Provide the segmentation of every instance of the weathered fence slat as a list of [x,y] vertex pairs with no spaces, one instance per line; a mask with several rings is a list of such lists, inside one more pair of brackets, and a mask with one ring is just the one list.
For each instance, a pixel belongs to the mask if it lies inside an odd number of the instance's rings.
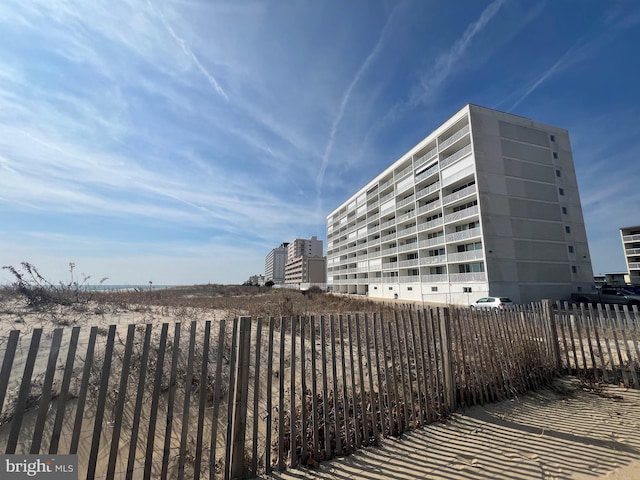
[[300,317],[300,331],[299,335],[300,343],[300,378],[301,384],[300,389],[296,388],[295,390],[301,392],[300,405],[301,412],[300,425],[300,450],[299,461],[303,466],[307,461],[308,440],[307,439],[308,429],[307,400],[308,396],[307,383],[307,370],[306,361],[305,338],[305,324],[307,320],[307,317]]
[[[385,390],[388,395],[388,389],[385,389],[383,381],[383,375],[381,367],[380,357],[379,330],[378,314],[374,314],[372,320],[372,331],[376,373],[378,388],[378,404],[376,419],[376,430],[379,431],[383,438],[387,438],[387,431],[385,419],[385,407],[386,403],[385,398]],[[384,355],[384,350],[382,352]]]
[[366,312],[363,319],[364,331],[364,338],[363,343],[365,348],[368,384],[369,392],[368,399],[370,407],[369,411],[366,413],[368,418],[370,418],[370,425],[368,420],[365,422],[371,426],[368,433],[369,437],[367,440],[368,444],[377,437],[376,401],[375,396],[373,378],[373,370],[371,354],[371,350],[373,343],[371,340],[369,326],[369,318]]
[[208,377],[209,351],[210,347],[211,325],[211,321],[206,321],[203,339],[200,375],[198,382],[199,393],[198,398],[198,416],[196,432],[196,442],[194,456],[194,479],[200,479],[201,466],[204,446],[204,434],[205,412],[208,390],[209,386]]
[[285,434],[284,430],[285,422],[285,371],[285,327],[284,323],[285,317],[281,317],[279,327],[280,328],[279,343],[279,370],[278,374],[279,384],[278,413],[278,453],[277,466],[278,470],[284,470],[285,442]]
[[6,454],[14,454],[16,449],[22,423],[22,419],[26,408],[29,392],[31,388],[31,380],[38,352],[42,332],[42,328],[38,328],[33,331],[28,354],[24,367],[23,376],[17,399],[6,448],[5,451]]
[[133,476],[134,468],[135,470],[136,453],[143,401],[144,391],[146,380],[146,375],[149,359],[149,354],[152,330],[153,324],[146,324],[143,346],[138,375],[138,383],[136,395],[136,400],[133,413],[133,417],[129,447],[129,452],[126,473],[126,480],[130,480]]
[[153,388],[153,392],[150,409],[149,426],[147,437],[144,471],[143,476],[144,480],[150,480],[153,463],[153,454],[159,402],[162,379],[164,360],[168,334],[168,324],[164,323],[161,328],[161,333],[157,352],[157,356],[155,364],[155,374]]
[[173,424],[174,407],[177,385],[177,372],[179,359],[181,327],[181,322],[176,322],[174,329],[174,335],[172,343],[172,355],[170,375],[170,379],[167,402],[167,407],[163,453],[161,472],[161,479],[167,478],[171,444],[171,435]]
[[328,377],[327,350],[326,346],[327,342],[326,321],[325,317],[321,315],[320,320],[321,353],[322,365],[322,399],[323,409],[322,429],[324,437],[324,455],[319,455],[320,458],[325,459],[329,459],[332,457],[330,424],[329,408]]
[[[356,353],[358,360],[359,391],[360,391],[357,404],[360,404],[360,412],[358,416],[362,426],[362,442],[360,446],[369,444],[369,434],[367,410],[367,398],[364,375],[362,352],[360,320],[359,314],[356,313],[355,318],[356,340]],[[364,346],[368,349],[368,344]]]
[[296,325],[298,317],[292,315],[291,320],[290,356],[290,382],[289,433],[289,442],[290,446],[289,450],[290,458],[290,466],[296,466],[298,462],[296,442],[297,433],[296,428],[297,413],[296,408],[296,393],[297,389],[296,382]]
[[3,362],[0,371],[0,414],[3,408],[7,390],[9,384],[11,371],[20,335],[20,330],[12,330],[9,335],[6,346],[5,354],[3,358]]
[[271,461],[271,433],[273,422],[273,409],[272,402],[273,392],[272,388],[274,348],[274,324],[275,322],[273,317],[269,317],[267,339],[268,337],[267,356],[269,360],[267,363],[266,394],[266,409],[265,413],[266,417],[265,448],[265,473],[270,474],[272,470]]
[[310,337],[311,359],[311,378],[312,382],[311,391],[312,397],[311,401],[312,415],[312,435],[313,445],[312,456],[314,461],[318,461],[319,457],[320,441],[320,421],[318,407],[318,394],[319,396],[317,381],[317,367],[316,356],[317,352],[316,339],[316,327],[315,316],[310,316]]
[[[391,369],[393,398],[394,400],[390,408],[390,412],[392,428],[392,435],[397,435],[404,430],[403,411],[406,406],[402,404],[399,395],[399,391],[397,383],[397,369],[395,347],[395,343],[393,337],[393,330],[391,322],[387,323],[388,330],[389,350],[391,362]],[[397,326],[397,318],[394,318],[394,322]]]
[[354,435],[353,450],[361,448],[360,429],[357,407],[357,390],[355,376],[355,362],[353,344],[353,319],[351,315],[347,315],[347,332],[349,348],[349,363],[350,367],[349,369],[350,377],[351,397],[350,401],[345,402],[348,409],[353,412],[353,429]]
[[239,322],[237,317],[234,317],[232,324],[231,336],[232,336],[229,355],[229,365],[230,365],[228,386],[227,407],[227,425],[225,447],[225,451],[224,476],[225,480],[229,480],[231,476],[231,461],[233,436],[233,430],[231,427],[233,419],[233,407],[235,399],[235,394],[237,367],[238,331],[239,329],[238,324]]
[[44,431],[44,427],[52,395],[52,387],[56,366],[57,359],[60,349],[63,332],[63,328],[58,328],[54,330],[47,364],[44,382],[42,388],[41,396],[31,445],[29,454],[38,454],[40,451],[41,444]]
[[129,377],[129,371],[135,332],[135,324],[128,325],[124,355],[122,359],[122,369],[120,373],[120,382],[118,391],[118,395],[115,407],[114,421],[107,470],[107,478],[113,478],[115,473],[120,438],[122,426],[122,422],[127,390],[127,384]]
[[351,434],[348,404],[349,400],[348,398],[346,368],[345,348],[344,327],[344,321],[343,316],[341,313],[338,317],[340,348],[341,371],[340,375],[342,400],[342,414],[344,429],[344,448],[345,452],[350,453],[352,452]]
[[259,417],[260,387],[262,383],[260,375],[261,371],[261,357],[262,335],[262,325],[263,321],[262,317],[258,317],[256,325],[255,344],[254,381],[253,386],[253,414],[252,437],[252,445],[251,468],[250,470],[253,475],[257,475],[258,463],[258,451],[259,437],[258,439]]
[[220,400],[222,397],[221,391],[222,371],[222,365],[224,349],[224,343],[226,335],[226,326],[227,322],[224,320],[219,321],[219,332],[218,345],[214,383],[212,421],[212,428],[210,448],[210,458],[209,462],[210,468],[210,479],[214,479],[215,467],[217,464],[216,455],[217,445],[219,409]]
[[[51,439],[49,447],[49,453],[54,454],[58,452],[58,447],[63,425],[64,415],[67,405],[71,380],[80,331],[80,327],[75,325],[72,330],[64,368],[63,379],[59,394],[55,418],[53,426]],[[2,409],[2,401],[0,401],[0,413]]]
[[337,365],[336,350],[335,346],[336,342],[335,329],[335,320],[332,314],[329,318],[330,331],[332,374],[333,402],[334,429],[336,445],[336,449],[335,451],[337,455],[342,455],[344,451],[342,446],[341,435],[340,433],[341,429],[338,386],[337,377]]
[[415,363],[412,369],[412,356],[410,353],[408,337],[408,330],[405,312],[401,310],[401,322],[403,338],[404,354],[406,361],[406,383],[409,403],[408,404],[409,411],[408,420],[408,424],[413,427],[417,426],[419,422],[417,421],[415,404],[414,399],[413,376],[412,370],[415,368]]
[[239,319],[236,327],[238,331],[237,338],[236,358],[237,372],[235,376],[235,382],[233,404],[228,406],[232,411],[232,419],[230,431],[232,431],[231,456],[231,462],[229,470],[231,479],[242,478],[245,473],[244,460],[247,416],[250,356],[251,318],[244,316]]
[[98,457],[100,440],[108,390],[109,379],[111,371],[111,366],[113,355],[116,329],[116,325],[111,325],[108,332],[104,355],[104,362],[101,374],[101,379],[95,416],[93,433],[88,464],[87,480],[92,480],[95,476]]

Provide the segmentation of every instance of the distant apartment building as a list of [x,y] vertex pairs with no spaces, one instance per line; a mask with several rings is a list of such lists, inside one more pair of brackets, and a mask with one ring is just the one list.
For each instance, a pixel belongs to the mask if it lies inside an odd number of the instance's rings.
[[280,246],[270,251],[265,260],[265,274],[264,272],[265,282],[271,281],[275,284],[282,284],[285,280],[285,266],[287,262],[287,251],[288,243],[282,243]]
[[620,229],[621,238],[629,277],[629,283],[633,284],[640,285],[640,226],[633,226],[631,227],[625,227]]
[[327,216],[327,283],[335,292],[453,304],[465,304],[487,295],[510,297],[519,304],[544,298],[567,299],[571,292],[592,290],[593,275],[568,132],[563,129],[539,123],[529,119],[473,105],[467,105]]
[[326,259],[323,255],[323,242],[315,236],[313,236],[309,239],[296,239],[289,243],[287,249],[287,262],[285,266],[285,284],[291,285],[310,284],[326,284]]

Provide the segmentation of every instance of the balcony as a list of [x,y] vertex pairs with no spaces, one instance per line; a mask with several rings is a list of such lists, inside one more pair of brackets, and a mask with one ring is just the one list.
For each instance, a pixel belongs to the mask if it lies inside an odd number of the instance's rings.
[[640,248],[633,248],[631,249],[627,249],[625,250],[626,256],[631,256],[640,255]]
[[467,262],[467,261],[483,259],[484,255],[482,250],[474,250],[470,251],[453,253],[448,254],[448,260],[450,263],[459,262]]
[[475,282],[479,282],[486,281],[486,272],[473,272],[471,273],[453,273],[449,275],[450,279],[450,283]]
[[446,263],[447,259],[447,255],[438,255],[434,256],[424,257],[420,258],[420,265],[423,266],[428,265],[441,264]]
[[395,221],[396,221],[396,225],[397,224],[415,217],[416,216],[416,212],[417,211],[413,210],[411,211],[406,213],[398,216]]
[[379,252],[382,256],[393,255],[397,253],[397,248],[395,247],[390,247],[392,248],[383,249]]
[[431,150],[424,155],[417,159],[414,163],[415,168],[419,168],[421,166],[425,164],[430,160],[437,156],[437,150],[438,152],[437,146]]
[[636,242],[640,241],[640,235],[627,235],[623,236],[623,242]]
[[481,229],[479,227],[452,233],[445,236],[447,243],[451,243],[471,238],[477,237],[481,235]]
[[422,283],[447,283],[448,281],[448,275],[446,274],[429,274],[425,275],[422,275],[421,278]]
[[413,234],[417,232],[417,228],[416,226],[412,226],[412,227],[402,229],[397,231],[397,238],[399,238],[407,236]]
[[382,265],[382,269],[385,270],[394,270],[398,268],[398,262],[390,262],[386,263],[383,263]]
[[442,201],[444,205],[451,203],[457,200],[477,193],[477,187],[475,184],[466,187],[451,194],[447,195],[442,198]]
[[418,231],[420,232],[424,231],[440,226],[444,223],[443,218],[438,218],[433,220],[421,223],[418,226]]
[[439,143],[439,150],[441,151],[443,150],[468,134],[470,130],[469,125],[467,125],[461,129],[448,138],[443,141]]
[[399,283],[420,283],[420,276],[418,275],[411,275],[409,276],[399,276],[398,279]]
[[412,242],[414,243],[410,243],[398,246],[397,249],[398,253],[409,251],[417,250],[418,248],[418,243],[416,242]]
[[629,268],[629,270],[636,270],[640,269],[640,262],[633,262],[628,264]]
[[414,267],[419,266],[419,261],[416,257],[416,259],[405,260],[397,262],[399,268],[403,268]]
[[394,176],[396,182],[402,178],[403,177],[412,172],[414,166],[410,165],[401,171],[395,174],[395,178]]
[[433,211],[441,207],[442,203],[440,199],[438,199],[428,204],[418,208],[417,213],[419,215]]
[[435,182],[435,183],[421,189],[416,192],[416,198],[419,199],[432,193],[438,191],[440,187],[440,183],[439,182]]
[[413,195],[410,196],[400,201],[397,201],[396,204],[396,208],[400,208],[404,206],[415,202],[415,196]]
[[381,242],[385,242],[389,241],[396,240],[396,233],[392,233],[381,237],[380,240]]
[[440,236],[438,237],[432,238],[425,240],[419,241],[418,244],[420,249],[427,248],[433,246],[444,244],[445,240],[445,236]]
[[391,192],[380,198],[379,202],[381,205],[387,201],[393,198],[395,194],[394,192]]
[[415,183],[419,183],[418,182],[435,174],[439,171],[439,167],[437,164],[421,173],[415,177]]
[[381,191],[385,188],[393,184],[394,183],[394,179],[390,179],[381,183],[380,184],[378,190]]
[[460,150],[449,156],[445,158],[440,161],[440,167],[441,169],[449,165],[471,153],[472,149],[471,145],[467,145]]
[[448,223],[459,220],[478,215],[479,209],[477,205],[470,207],[444,216],[444,223]]

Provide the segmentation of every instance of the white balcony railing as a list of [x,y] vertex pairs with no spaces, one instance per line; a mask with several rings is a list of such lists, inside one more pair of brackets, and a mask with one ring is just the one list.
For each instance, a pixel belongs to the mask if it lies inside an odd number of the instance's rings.
[[449,275],[450,279],[450,282],[454,283],[455,282],[475,282],[486,281],[486,272],[473,272],[471,273],[453,273]]
[[436,156],[437,156],[437,150],[438,152],[437,146],[416,160],[415,161],[415,168],[418,168],[423,165]]
[[471,251],[452,253],[448,254],[448,262],[464,262],[474,260],[483,259],[483,250],[473,250]]
[[421,207],[419,207],[417,211],[418,215],[425,213],[427,213],[437,209],[441,207],[442,203],[440,199],[439,199]]
[[420,265],[424,266],[426,265],[443,264],[447,262],[447,255],[438,255],[434,256],[424,257],[420,258]]
[[459,220],[473,216],[477,215],[479,213],[479,209],[477,205],[446,215],[445,215],[444,219],[445,223],[447,223]]
[[440,161],[440,168],[443,168],[449,165],[471,153],[472,149],[471,145],[467,145],[460,150],[449,156]]
[[475,184],[466,187],[460,190],[448,195],[444,196],[442,199],[443,204],[447,204],[455,201],[459,199],[477,193],[477,187]]
[[478,226],[478,228],[474,228],[448,234],[445,236],[447,244],[449,243],[467,239],[470,238],[476,237],[481,235],[481,230]]
[[448,138],[443,141],[439,143],[439,150],[441,151],[465,136],[465,135],[469,133],[469,125],[467,125],[461,129]]
[[439,171],[439,165],[436,164],[423,172],[416,176],[414,181],[417,183],[420,181],[433,175]]

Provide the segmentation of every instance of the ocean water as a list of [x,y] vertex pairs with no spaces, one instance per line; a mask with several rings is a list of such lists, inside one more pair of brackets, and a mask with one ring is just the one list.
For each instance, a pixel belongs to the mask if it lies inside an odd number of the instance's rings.
[[157,290],[171,288],[176,286],[174,285],[148,285],[150,284],[142,285],[107,285],[104,284],[100,285],[86,285],[82,288],[87,291],[123,291],[146,290]]

